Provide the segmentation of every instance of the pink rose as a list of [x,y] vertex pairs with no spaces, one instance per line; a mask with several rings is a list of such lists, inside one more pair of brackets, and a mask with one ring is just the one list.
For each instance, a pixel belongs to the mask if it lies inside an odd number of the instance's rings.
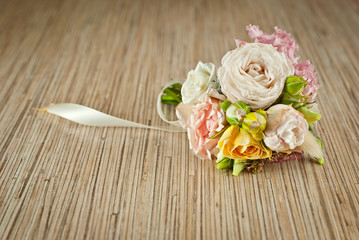
[[282,152],[290,152],[294,150],[299,146],[303,144],[305,135],[308,131],[308,124],[301,113],[289,105],[278,104],[271,107],[267,110],[268,117],[267,118],[267,124],[266,128],[264,132],[264,141],[267,147],[268,147],[272,150]]
[[224,127],[223,123],[225,120],[225,116],[223,111],[219,105],[219,100],[210,97],[206,97],[205,101],[193,106],[192,108],[192,112],[188,119],[186,119],[186,110],[183,110],[189,105],[185,104],[179,105],[176,113],[182,123],[183,126],[187,128],[188,135],[191,149],[193,149],[198,158],[203,159],[211,159],[211,155],[213,150],[217,145],[219,139],[208,139],[212,136],[219,132]]

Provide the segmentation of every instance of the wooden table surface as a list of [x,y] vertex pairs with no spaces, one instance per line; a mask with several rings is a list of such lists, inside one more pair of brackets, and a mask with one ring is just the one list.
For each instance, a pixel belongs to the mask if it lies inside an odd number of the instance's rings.
[[[277,0],[165,1],[35,0],[0,1],[0,239],[252,239],[354,239],[359,237],[359,166],[358,162],[359,72],[359,2],[355,0],[307,0],[299,1]],[[198,160],[190,150],[186,134],[139,129],[85,127],[34,109],[52,103],[69,102],[82,104],[119,117],[146,124],[165,126],[156,113],[155,102],[160,88],[171,78],[184,79],[189,70],[194,68],[198,61],[212,62],[219,67],[222,56],[235,47],[233,36],[249,41],[245,28],[250,22],[271,33],[276,25],[292,33],[301,48],[299,53],[302,60],[310,58],[316,68],[321,84],[318,100],[323,117],[317,129],[324,142],[327,161],[323,166],[309,160],[294,161],[265,165],[265,171],[257,175],[245,173],[233,178],[230,172],[216,170],[214,162]],[[167,107],[166,111],[174,119],[173,109]]]

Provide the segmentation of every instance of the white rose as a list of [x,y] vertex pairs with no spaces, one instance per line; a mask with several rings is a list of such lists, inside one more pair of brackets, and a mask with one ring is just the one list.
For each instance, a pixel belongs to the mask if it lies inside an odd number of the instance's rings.
[[206,95],[214,95],[213,97],[219,98],[221,96],[214,96],[219,92],[209,87],[215,83],[216,77],[214,64],[210,63],[205,63],[199,62],[196,67],[195,70],[191,70],[188,74],[187,79],[183,84],[181,91],[182,99],[183,104],[194,104],[198,103],[202,101]]
[[252,43],[248,43],[243,46],[234,50],[227,52],[221,61],[222,65],[218,70],[218,76],[222,91],[231,102],[242,101],[251,105],[252,110],[264,109],[273,104],[280,95],[284,87],[286,78],[294,74],[294,68],[291,61],[286,57],[284,53],[278,52],[271,44]]
[[268,117],[267,118],[267,124],[266,128],[264,132],[264,142],[271,150],[283,152],[290,151],[303,144],[305,135],[308,131],[308,124],[301,113],[289,105],[278,104],[271,107],[267,110]]

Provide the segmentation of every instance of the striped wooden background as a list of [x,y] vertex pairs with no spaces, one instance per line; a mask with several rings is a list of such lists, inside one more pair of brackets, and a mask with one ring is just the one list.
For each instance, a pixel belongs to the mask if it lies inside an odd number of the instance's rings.
[[[248,239],[359,239],[359,176],[358,108],[359,100],[359,2],[355,0],[270,0],[172,1],[42,0],[0,0],[0,239]],[[199,60],[212,62],[219,66],[221,58],[227,51],[235,47],[233,36],[249,40],[243,28],[250,23],[260,25],[263,30],[271,32],[276,25],[292,33],[301,47],[300,54],[303,60],[310,58],[316,67],[322,87],[318,99],[324,118],[317,129],[324,141],[327,162],[322,166],[309,160],[267,165],[264,173],[253,175],[245,173],[233,178],[230,172],[217,171],[213,162],[198,160],[190,151],[186,135],[139,129],[97,128],[81,126],[33,109],[54,102],[71,102],[85,105],[122,118],[152,125],[165,125],[156,114],[155,102],[158,91],[170,78],[184,78]],[[168,113],[174,118],[173,109],[167,108]]]

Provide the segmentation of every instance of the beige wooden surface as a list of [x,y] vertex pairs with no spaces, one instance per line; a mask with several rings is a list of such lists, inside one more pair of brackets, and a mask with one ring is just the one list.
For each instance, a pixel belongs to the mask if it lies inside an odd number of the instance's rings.
[[[285,0],[159,1],[48,0],[10,1],[0,0],[0,239],[232,239],[354,239],[359,237],[359,176],[358,136],[359,98],[359,3],[355,0],[319,0],[291,1]],[[233,178],[230,172],[216,171],[214,162],[198,160],[190,151],[186,134],[172,133],[141,129],[97,128],[81,126],[33,109],[55,102],[71,102],[85,105],[122,118],[152,125],[165,125],[156,114],[155,101],[160,88],[171,78],[185,78],[188,71],[194,68],[199,60],[214,62],[218,68],[222,55],[235,47],[233,36],[249,41],[244,27],[250,23],[259,25],[269,33],[277,25],[293,34],[301,48],[302,61],[309,57],[315,66],[322,85],[318,100],[324,117],[318,128],[324,142],[327,162],[322,166],[311,161],[295,161],[265,166],[265,172],[257,175],[245,173]]]

